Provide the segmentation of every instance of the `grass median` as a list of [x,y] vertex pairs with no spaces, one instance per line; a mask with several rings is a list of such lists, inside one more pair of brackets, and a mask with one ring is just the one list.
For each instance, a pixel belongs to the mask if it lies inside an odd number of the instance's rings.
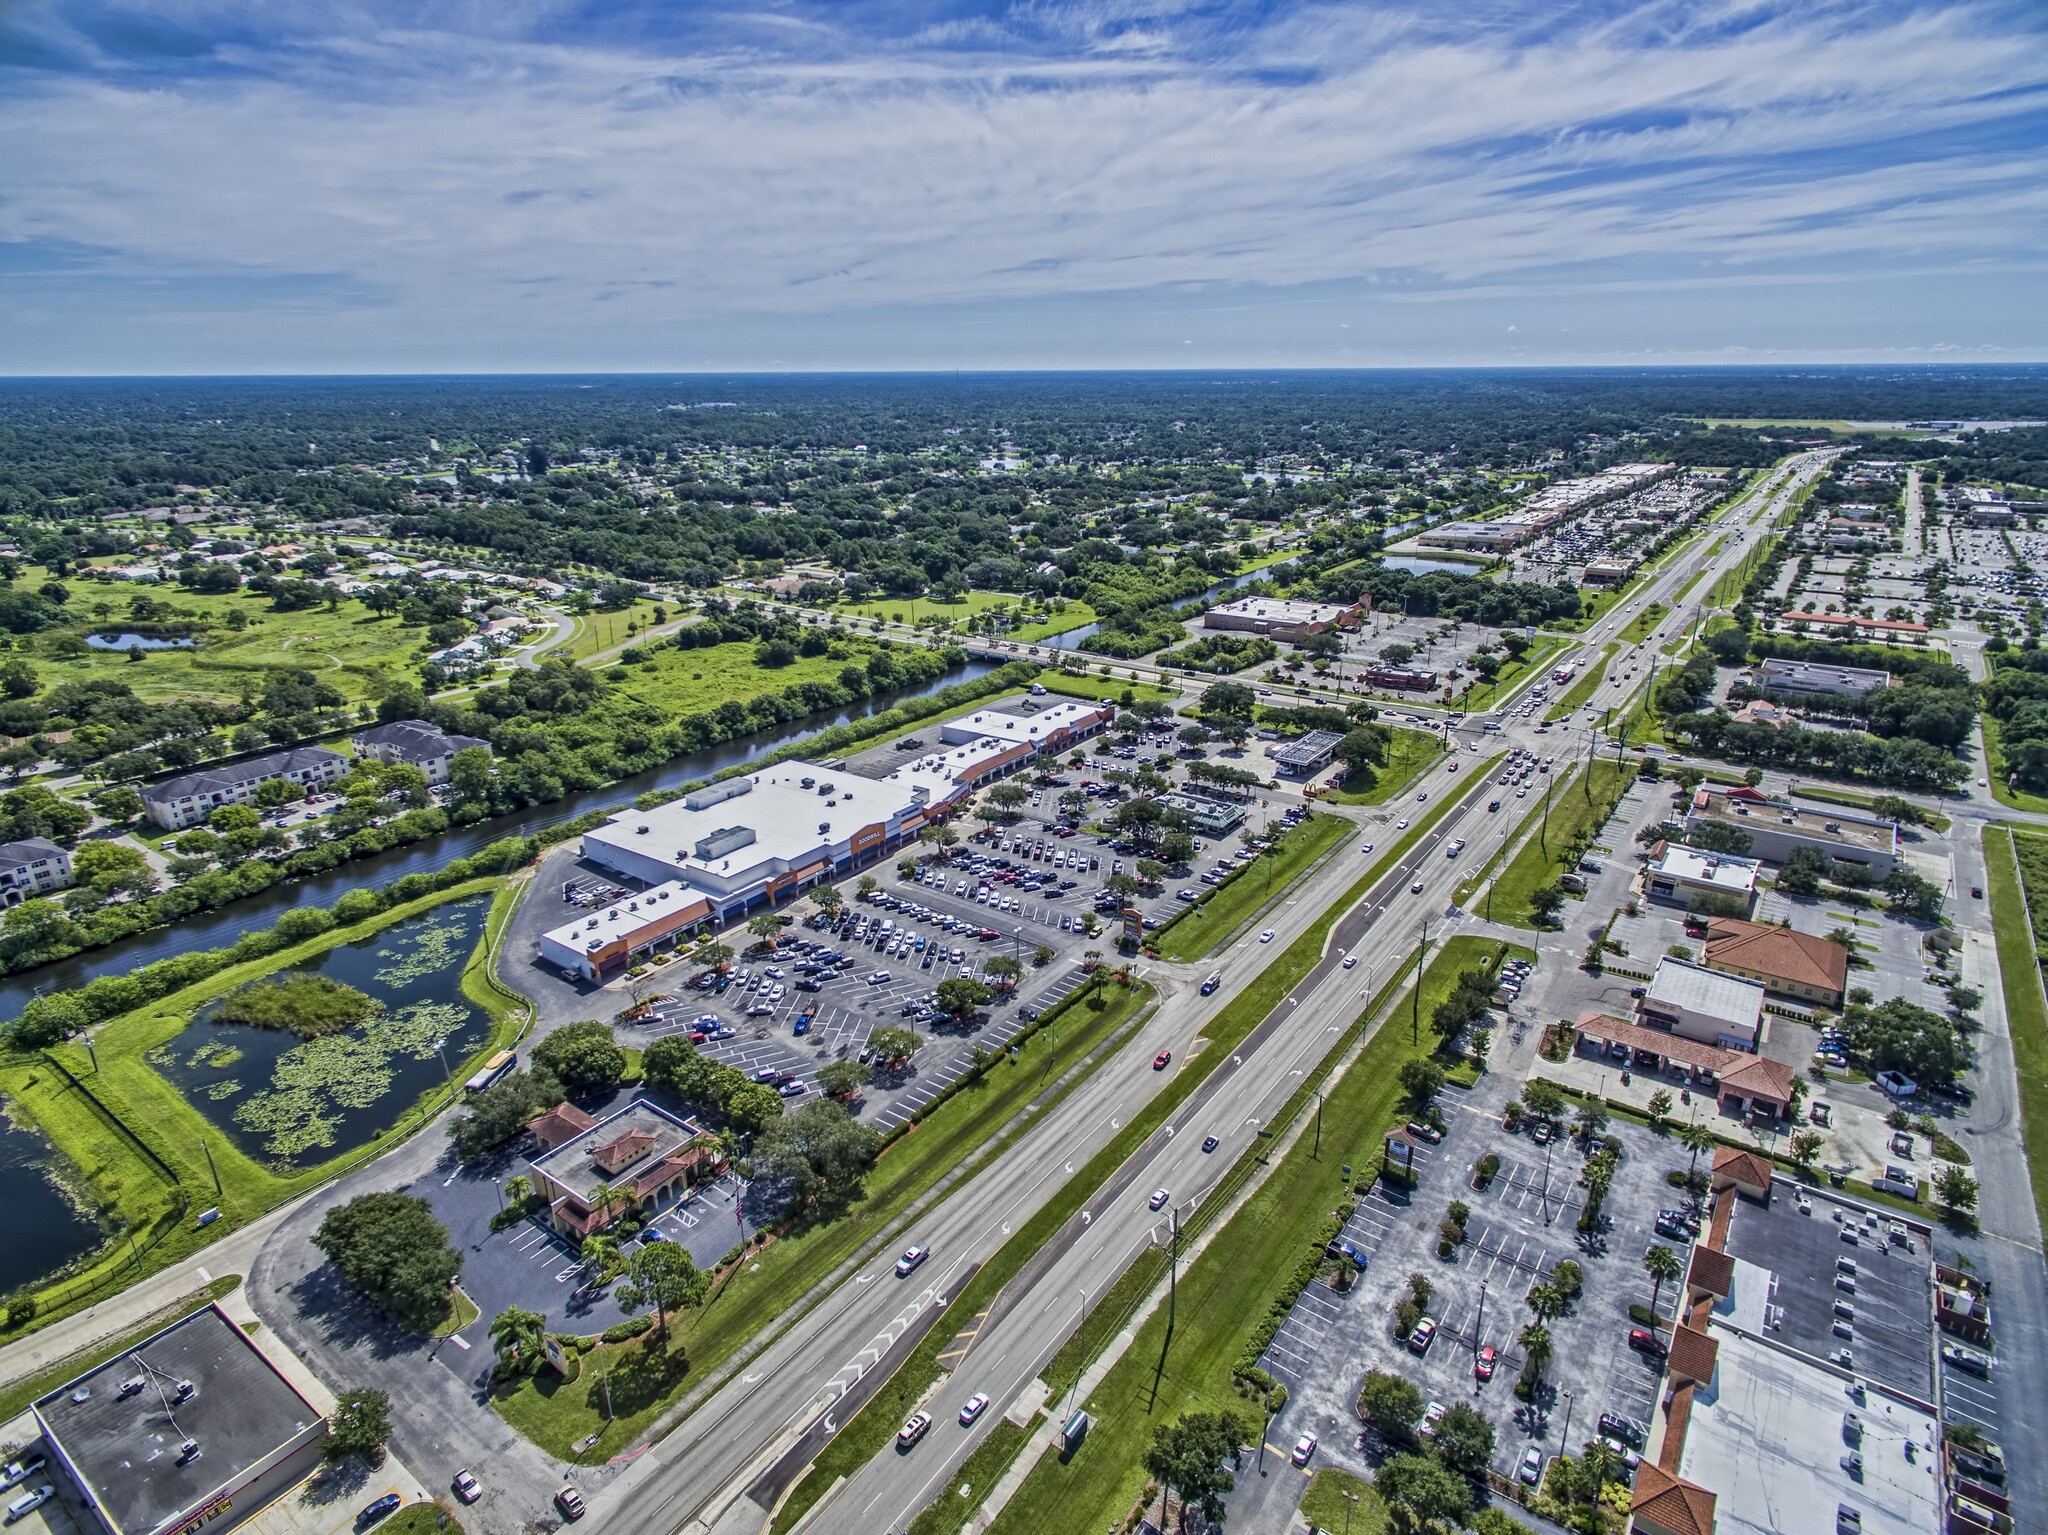
[[1525,820],[1516,834],[1529,837],[1495,881],[1489,907],[1491,919],[1524,929],[1538,926],[1529,903],[1537,890],[1551,886],[1569,869],[1570,848],[1590,838],[1613,811],[1637,775],[1631,763],[1620,766],[1604,759],[1575,773],[1549,796],[1546,819],[1541,806]]
[[1151,938],[1161,957],[1172,962],[1205,957],[1233,938],[1359,830],[1356,824],[1340,816],[1315,815],[1284,833],[1275,845],[1181,914]]
[[[1001,1533],[1099,1529],[1125,1518],[1146,1486],[1143,1455],[1159,1427],[1188,1413],[1219,1410],[1256,1415],[1234,1388],[1232,1369],[1274,1299],[1347,1191],[1342,1166],[1371,1167],[1382,1135],[1410,1112],[1398,1079],[1403,1064],[1431,1053],[1436,1041],[1425,1027],[1414,1042],[1399,1020],[1415,1001],[1404,987],[1352,1063],[1324,1084],[1322,1152],[1318,1160],[1308,1139],[1297,1140],[1198,1257],[1183,1269],[1172,1330],[1163,1307],[1153,1311],[1126,1352],[1085,1401],[1095,1421],[1086,1445],[1068,1461],[1046,1455],[1036,1464],[991,1528]],[[1444,945],[1423,975],[1419,1009],[1426,1016],[1453,988],[1459,971],[1529,950],[1463,935]],[[1388,1006],[1384,993],[1332,1049],[1329,1062],[1340,1062],[1358,1029]]]
[[1616,641],[1607,643],[1597,661],[1588,664],[1585,672],[1545,715],[1546,723],[1564,718],[1589,701],[1603,681],[1608,664],[1620,644]]
[[[867,1178],[865,1194],[851,1212],[837,1220],[792,1232],[761,1249],[696,1313],[674,1319],[667,1349],[649,1341],[657,1335],[599,1347],[583,1357],[599,1363],[566,1383],[546,1369],[520,1379],[493,1395],[496,1409],[535,1444],[564,1459],[601,1462],[632,1442],[699,1380],[779,1319],[788,1319],[839,1266],[888,1234],[913,1203],[952,1173],[969,1178],[1040,1117],[1022,1113],[1054,1080],[1054,1073],[1086,1062],[1139,1016],[1152,995],[1149,987],[1106,986],[1075,994],[1056,1016],[1066,1027],[1056,1033],[1047,1022],[1034,1032],[1015,1063],[1000,1057],[979,1080],[955,1093],[891,1144]],[[1053,1102],[1086,1079],[1086,1069],[1058,1084]],[[608,1372],[614,1416],[607,1420],[604,1384]]]
[[2048,917],[2048,839],[2016,836],[2003,827],[1990,826],[1982,834],[1997,957],[2021,1103],[2023,1138],[2035,1204],[2044,1227],[2048,1227],[2048,1002],[2044,999],[2036,933],[2029,928],[2030,913],[2037,924]]
[[1044,1421],[1045,1413],[1034,1414],[1023,1427],[1006,1418],[998,1422],[940,1493],[908,1526],[907,1535],[957,1535],[974,1510],[980,1505]]

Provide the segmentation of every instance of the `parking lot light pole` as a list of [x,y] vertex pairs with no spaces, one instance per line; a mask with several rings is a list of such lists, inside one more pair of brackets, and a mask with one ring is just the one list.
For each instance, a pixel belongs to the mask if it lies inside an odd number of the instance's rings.
[[1564,1455],[1569,1437],[1569,1426],[1574,1394],[1567,1387],[1562,1393],[1565,1405],[1563,1428],[1560,1438],[1559,1454]]
[[1362,1495],[1349,1492],[1340,1492],[1340,1496],[1345,1500],[1345,1535],[1349,1535],[1353,1508],[1361,1501]]
[[1479,1351],[1483,1344],[1483,1328],[1484,1306],[1487,1290],[1487,1283],[1483,1278],[1479,1285],[1479,1296],[1473,1348],[1476,1363]]

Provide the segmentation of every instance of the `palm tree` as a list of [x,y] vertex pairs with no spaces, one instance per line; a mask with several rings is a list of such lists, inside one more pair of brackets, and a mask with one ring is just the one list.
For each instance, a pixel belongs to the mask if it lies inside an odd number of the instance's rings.
[[504,1186],[505,1197],[512,1205],[522,1205],[533,1197],[534,1188],[531,1178],[525,1174],[518,1174],[507,1180]]
[[581,1260],[592,1276],[595,1283],[601,1284],[615,1275],[620,1265],[620,1247],[617,1238],[601,1233],[585,1237],[580,1250]]
[[1552,1355],[1552,1339],[1548,1328],[1539,1321],[1527,1325],[1518,1336],[1518,1341],[1524,1352],[1522,1380],[1532,1386],[1541,1378]]
[[1564,1313],[1568,1299],[1557,1286],[1546,1282],[1533,1285],[1526,1296],[1526,1302],[1540,1325]]
[[618,1197],[617,1192],[606,1183],[600,1182],[592,1188],[587,1197],[588,1208],[596,1214],[600,1223],[604,1221],[610,1205]]
[[546,1319],[539,1314],[514,1305],[501,1311],[490,1324],[489,1333],[494,1345],[499,1373],[510,1374],[517,1365],[523,1364],[541,1352]]
[[1643,1257],[1643,1265],[1653,1281],[1652,1315],[1656,1315],[1662,1284],[1677,1280],[1681,1272],[1680,1260],[1672,1249],[1662,1245],[1651,1245]]
[[1679,1127],[1676,1133],[1678,1140],[1692,1153],[1688,1173],[1696,1171],[1697,1159],[1700,1153],[1716,1145],[1716,1138],[1711,1130],[1697,1121],[1693,1121]]

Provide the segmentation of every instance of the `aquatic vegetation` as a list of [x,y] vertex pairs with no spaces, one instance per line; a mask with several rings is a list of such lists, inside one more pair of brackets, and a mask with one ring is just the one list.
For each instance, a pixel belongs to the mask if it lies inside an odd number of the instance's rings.
[[264,981],[254,982],[229,994],[217,1005],[215,1016],[219,1021],[286,1030],[308,1037],[331,1035],[382,1013],[385,1005],[360,990],[332,978],[307,972],[289,972]]
[[374,975],[376,981],[390,987],[403,986],[438,972],[460,958],[472,940],[471,929],[464,911],[440,913],[409,935],[405,945],[377,950],[378,959],[394,961],[379,968]]

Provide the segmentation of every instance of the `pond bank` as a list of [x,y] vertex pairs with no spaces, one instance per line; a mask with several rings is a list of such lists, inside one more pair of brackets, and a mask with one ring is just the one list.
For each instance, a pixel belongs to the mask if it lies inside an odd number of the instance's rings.
[[[97,1262],[78,1275],[35,1286],[42,1316],[84,1304],[193,1252],[278,1205],[385,1152],[434,1118],[451,1097],[467,1063],[450,1047],[445,1071],[436,1052],[389,1069],[374,1098],[357,1110],[378,1122],[358,1121],[355,1138],[316,1163],[266,1162],[264,1145],[245,1148],[249,1127],[237,1127],[209,1100],[192,1101],[150,1058],[185,1032],[208,1004],[253,980],[325,963],[340,950],[376,967],[386,936],[443,908],[469,909],[468,938],[409,983],[410,990],[438,992],[472,1019],[470,1055],[510,1045],[525,1029],[527,1010],[489,979],[487,956],[525,879],[479,878],[408,902],[255,961],[235,966],[95,1028],[90,1052],[81,1038],[39,1053],[0,1057],[0,1096],[78,1170],[87,1190],[118,1228]],[[303,1043],[287,1032],[268,1036],[287,1049]],[[220,1211],[217,1219],[200,1229],[196,1216],[207,1208]],[[234,1071],[239,1062],[216,1059],[215,1074]],[[235,1034],[252,1038],[269,1032],[236,1027]],[[395,952],[381,963],[402,966],[406,957]]]

